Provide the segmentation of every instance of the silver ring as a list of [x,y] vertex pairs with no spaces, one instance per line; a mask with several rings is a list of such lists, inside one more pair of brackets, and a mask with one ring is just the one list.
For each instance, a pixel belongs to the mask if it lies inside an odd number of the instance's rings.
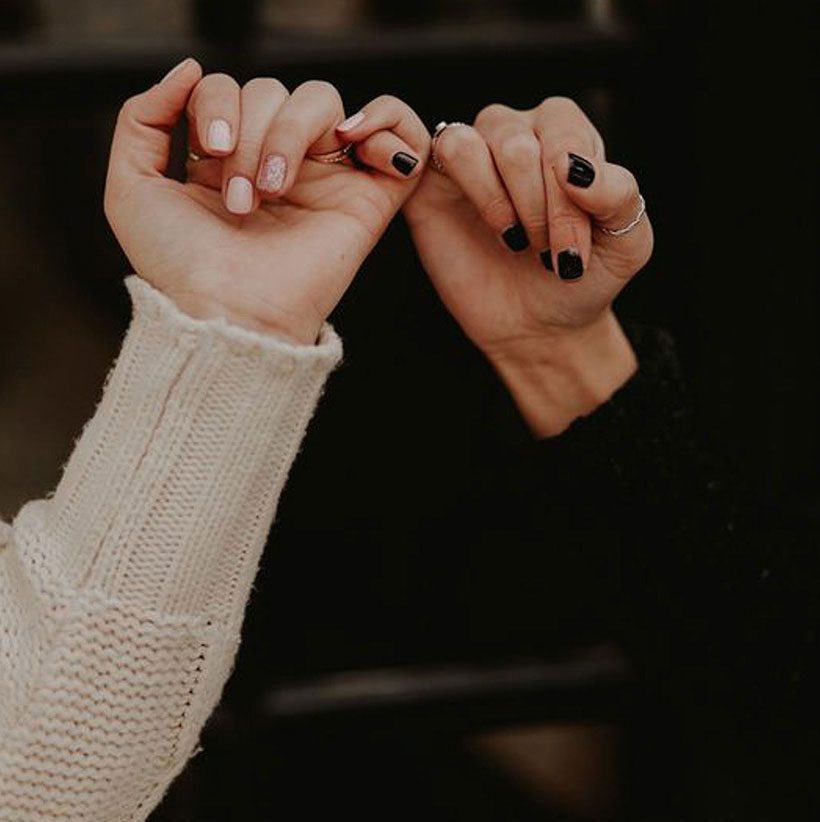
[[617,229],[610,229],[600,226],[597,227],[604,233],[613,237],[620,237],[629,233],[635,229],[645,216],[646,212],[646,204],[643,196],[639,192],[639,207],[636,216],[624,227]]
[[353,142],[348,144],[338,149],[329,152],[316,154],[308,154],[305,158],[326,164],[332,164],[341,163],[348,159],[353,149]]
[[445,173],[445,168],[443,163],[438,156],[436,152],[436,148],[438,141],[445,130],[452,126],[464,126],[469,124],[458,121],[449,122],[441,121],[436,126],[432,135],[430,159],[433,166],[439,173]]
[[197,154],[193,149],[189,147],[187,151],[187,157],[188,161],[193,162],[198,162],[204,159],[201,155]]

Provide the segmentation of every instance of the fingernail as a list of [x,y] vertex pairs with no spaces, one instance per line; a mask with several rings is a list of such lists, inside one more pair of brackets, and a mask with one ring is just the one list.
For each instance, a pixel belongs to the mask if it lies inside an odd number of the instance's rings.
[[595,172],[594,168],[590,162],[582,157],[573,153],[569,153],[569,159],[568,182],[576,187],[587,188],[591,185],[595,178]]
[[238,214],[246,214],[250,212],[253,204],[253,187],[251,183],[247,178],[240,176],[234,176],[229,181],[226,190],[226,207],[231,213]]
[[404,152],[398,152],[393,155],[391,162],[393,166],[401,173],[406,176],[410,175],[418,164],[418,159]]
[[364,120],[365,116],[364,112],[360,111],[346,119],[336,127],[336,130],[342,132],[351,130],[358,125]]
[[572,248],[561,252],[558,256],[558,270],[560,278],[564,280],[572,280],[580,278],[583,274],[583,262],[578,252]]
[[507,246],[513,251],[518,252],[522,251],[529,246],[529,241],[523,226],[519,223],[517,223],[508,228],[502,233],[502,237]]
[[554,268],[550,249],[546,249],[540,253],[540,258],[545,269],[553,273]]
[[214,119],[210,124],[208,129],[207,138],[208,147],[212,150],[217,151],[229,151],[231,147],[231,129],[229,123],[223,119]]
[[283,186],[287,171],[287,164],[285,156],[276,154],[266,156],[259,174],[258,183],[258,187],[262,190],[268,193],[277,193]]
[[162,79],[159,83],[163,83],[172,77],[177,74],[191,61],[190,57],[184,59],[170,70]]

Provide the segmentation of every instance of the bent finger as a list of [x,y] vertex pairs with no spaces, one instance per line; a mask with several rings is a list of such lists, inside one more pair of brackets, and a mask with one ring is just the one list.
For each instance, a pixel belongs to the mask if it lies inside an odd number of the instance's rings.
[[259,77],[251,80],[242,87],[240,98],[241,110],[239,134],[234,152],[223,161],[222,184],[225,207],[234,214],[246,214],[258,207],[259,201],[254,185],[262,146],[268,129],[277,112],[287,99],[289,93],[282,83],[273,78]]
[[580,279],[588,265],[591,251],[591,228],[589,216],[575,204],[561,187],[557,180],[555,170],[549,163],[545,161],[543,173],[547,202],[549,224],[550,250],[553,267],[562,280],[569,281]]
[[359,143],[378,132],[392,132],[410,149],[408,153],[422,165],[426,162],[430,149],[430,134],[417,114],[409,105],[399,98],[389,95],[383,95],[371,101],[336,127],[336,133],[348,141]]
[[227,74],[218,73],[205,76],[196,86],[189,101],[187,109],[190,125],[191,147],[199,154],[206,153],[212,156],[225,156],[231,153],[235,147],[240,117],[240,88],[237,82]]
[[422,168],[419,158],[415,156],[413,148],[391,131],[379,131],[354,146],[358,162],[390,176],[400,179],[407,179],[418,174]]
[[502,242],[512,251],[522,251],[528,247],[529,243],[509,195],[494,163],[491,152],[484,139],[471,125],[453,125],[442,132],[436,144],[436,155],[443,164],[444,171],[472,204],[483,221]]
[[331,152],[341,147],[342,143],[335,133],[335,127],[344,116],[344,107],[338,91],[329,83],[322,81],[309,81],[298,87],[278,110],[268,129],[264,139],[256,177],[256,183],[261,196],[268,198],[283,195],[293,184],[304,159],[309,150],[318,153]]
[[521,223],[533,247],[541,252],[550,247],[546,193],[542,169],[541,146],[534,132],[520,120],[513,120],[485,135],[495,163]]

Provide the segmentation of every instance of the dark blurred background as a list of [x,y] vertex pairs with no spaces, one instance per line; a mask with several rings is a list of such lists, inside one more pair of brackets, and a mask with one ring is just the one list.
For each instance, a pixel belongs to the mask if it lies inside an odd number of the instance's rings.
[[[340,88],[350,113],[379,92],[405,97],[432,129],[438,120],[470,120],[489,102],[531,107],[550,94],[571,95],[584,107],[607,140],[609,157],[637,172],[658,236],[655,258],[620,300],[620,316],[671,330],[706,429],[761,493],[812,514],[818,503],[818,307],[815,181],[816,3],[690,3],[683,0],[413,0],[233,0],[1,0],[0,22],[0,511],[9,519],[23,501],[52,489],[85,419],[91,414],[129,316],[121,279],[128,269],[102,215],[102,187],[113,120],[123,99],[158,80],[178,59],[193,54],[210,71],[277,76],[291,87],[310,78],[328,78]],[[576,645],[563,640],[559,613],[539,606],[538,577],[550,574],[549,549],[493,579],[506,554],[477,558],[469,584],[460,576],[458,535],[447,535],[434,545],[415,546],[397,535],[418,511],[444,508],[499,456],[520,443],[521,427],[495,378],[438,303],[397,220],[332,319],[346,342],[346,363],[332,378],[280,506],[278,521],[250,606],[238,666],[196,756],[153,820],[310,819],[347,811],[361,819],[522,820],[663,818],[665,770],[675,765],[631,740],[661,733],[631,700],[629,672],[605,631]],[[448,585],[459,589],[448,610]]]

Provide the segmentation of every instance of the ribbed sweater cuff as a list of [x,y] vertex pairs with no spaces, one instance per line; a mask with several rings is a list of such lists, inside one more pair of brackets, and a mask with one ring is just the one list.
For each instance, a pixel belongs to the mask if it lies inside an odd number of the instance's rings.
[[55,585],[121,599],[134,606],[179,616],[195,615],[231,621],[240,619],[280,492],[328,374],[342,357],[341,341],[327,324],[315,346],[296,346],[230,325],[224,320],[196,320],[182,313],[171,300],[134,275],[125,280],[133,302],[133,317],[119,357],[108,378],[98,409],[84,430],[52,499],[24,507],[15,524],[33,537],[22,541],[38,555],[30,558]]

